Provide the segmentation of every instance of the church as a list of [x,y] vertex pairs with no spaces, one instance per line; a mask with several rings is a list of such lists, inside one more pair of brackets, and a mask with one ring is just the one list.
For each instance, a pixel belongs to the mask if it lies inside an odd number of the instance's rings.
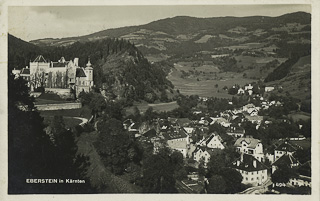
[[[30,70],[28,67],[24,68],[20,71],[20,76],[27,80],[31,92],[38,91],[43,88],[47,92],[51,92],[59,94],[63,94],[75,92],[77,97],[81,91],[89,92],[94,85],[93,76],[93,69],[89,58],[85,68],[78,66],[79,58],[74,58],[74,60],[66,61],[64,57],[60,57],[62,58],[56,62],[48,62],[42,55],[38,55],[32,63],[30,60]],[[17,77],[17,71],[16,74]]]

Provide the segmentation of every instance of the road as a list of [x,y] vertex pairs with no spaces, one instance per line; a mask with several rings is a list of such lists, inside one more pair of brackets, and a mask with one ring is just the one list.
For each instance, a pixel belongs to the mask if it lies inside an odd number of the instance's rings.
[[252,187],[247,189],[242,192],[238,193],[241,194],[262,194],[267,191],[268,187],[268,186],[272,185],[272,182],[270,178],[267,178],[269,179],[260,186],[258,186]]
[[176,181],[176,185],[175,185],[179,193],[190,194],[194,194],[194,192],[181,182],[177,180]]

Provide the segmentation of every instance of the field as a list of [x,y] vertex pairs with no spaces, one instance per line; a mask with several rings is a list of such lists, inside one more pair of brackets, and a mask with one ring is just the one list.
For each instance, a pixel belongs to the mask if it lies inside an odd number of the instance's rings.
[[[186,62],[180,63],[176,64],[174,69],[169,74],[167,78],[172,82],[175,88],[179,90],[181,94],[188,95],[198,95],[202,97],[209,97],[228,98],[232,98],[232,95],[228,94],[227,91],[223,90],[223,87],[226,86],[229,88],[233,86],[234,84],[238,84],[242,86],[249,83],[255,80],[243,78],[242,74],[230,72],[224,73],[219,73],[217,68],[212,66],[210,72],[206,71],[205,75],[193,76],[186,78],[181,78],[181,70],[187,71],[185,70],[193,68],[190,64],[188,66]],[[209,68],[207,65],[201,68]],[[195,67],[196,70],[202,67]]]
[[164,103],[156,103],[152,104],[145,102],[139,102],[141,103],[135,102],[132,107],[126,108],[126,115],[133,114],[133,109],[136,105],[140,111],[140,112],[144,112],[150,107],[152,107],[154,111],[160,112],[163,111],[170,111],[174,109],[179,107],[175,100],[174,102]]

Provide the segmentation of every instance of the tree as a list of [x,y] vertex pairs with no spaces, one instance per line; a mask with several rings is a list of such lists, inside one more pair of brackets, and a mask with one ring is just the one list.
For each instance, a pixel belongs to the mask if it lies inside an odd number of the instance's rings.
[[292,178],[297,175],[295,169],[291,167],[287,164],[283,162],[283,163],[278,164],[277,168],[273,173],[271,176],[271,179],[273,183],[286,183]]
[[77,184],[73,185],[65,184],[30,184],[26,183],[26,179],[41,178],[55,178],[86,179],[86,171],[88,166],[88,158],[77,155],[77,147],[72,132],[62,128],[64,124],[61,117],[55,117],[54,121],[51,125],[52,129],[54,141],[51,141],[49,137],[44,131],[43,119],[35,109],[32,97],[29,96],[27,87],[25,81],[21,79],[14,79],[12,75],[9,75],[8,88],[9,86],[8,103],[8,147],[8,160],[9,179],[8,183],[8,193],[78,193],[89,192],[93,189],[90,186],[90,181],[86,180],[86,184]]
[[133,111],[133,120],[136,122],[140,122],[141,120],[141,116],[139,108],[136,106],[134,106]]
[[208,175],[219,175],[221,170],[225,167],[226,167],[226,163],[224,155],[222,151],[220,150],[216,150],[218,153],[215,155],[210,157],[210,159],[207,165],[208,167]]
[[223,168],[220,173],[220,174],[224,179],[226,183],[226,193],[236,193],[242,190],[242,185],[241,183],[243,178],[241,174],[236,170],[231,168]]
[[227,185],[223,177],[219,175],[214,175],[207,181],[209,182],[207,186],[207,191],[208,193],[217,194],[221,194],[225,193],[227,186]]
[[174,170],[174,166],[171,161],[170,156],[170,151],[166,148],[164,148],[160,150],[158,154],[152,155],[146,158],[143,162],[143,178],[142,183],[144,191],[144,192],[149,193],[173,193],[177,192],[175,185]]
[[203,158],[201,158],[199,162],[198,170],[198,174],[201,176],[205,176],[206,174],[205,162]]
[[100,156],[105,166],[109,168],[113,173],[117,174],[121,174],[124,172],[127,165],[130,161],[129,155],[128,154],[128,150],[130,150],[131,144],[128,133],[124,129],[121,121],[113,118],[109,118],[105,117],[104,120],[99,122],[97,126],[99,134],[98,138],[95,145]]

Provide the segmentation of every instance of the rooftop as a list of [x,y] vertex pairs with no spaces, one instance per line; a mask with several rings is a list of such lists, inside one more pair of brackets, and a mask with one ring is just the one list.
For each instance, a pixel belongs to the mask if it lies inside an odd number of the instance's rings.
[[295,159],[292,155],[286,154],[282,156],[271,165],[273,166],[286,165],[290,165],[299,163],[297,159]]
[[170,132],[170,133],[168,132],[163,134],[164,137],[168,140],[183,138],[186,138],[188,136],[183,129],[181,129],[177,132]]
[[47,63],[47,62],[42,55],[38,55],[34,61],[32,62],[42,62]]
[[77,68],[76,71],[76,77],[86,77],[86,75],[83,69],[81,68]]
[[237,159],[237,160],[232,163],[231,167],[237,169],[246,171],[250,172],[255,171],[266,170],[267,168],[267,166],[262,163],[258,160],[252,156],[251,155],[243,154],[242,159],[241,161],[241,157]]
[[257,144],[260,143],[260,140],[250,137],[242,137],[238,139],[237,139],[234,145],[235,146],[239,147],[242,146],[242,141],[244,141],[248,144],[248,148],[256,148]]

